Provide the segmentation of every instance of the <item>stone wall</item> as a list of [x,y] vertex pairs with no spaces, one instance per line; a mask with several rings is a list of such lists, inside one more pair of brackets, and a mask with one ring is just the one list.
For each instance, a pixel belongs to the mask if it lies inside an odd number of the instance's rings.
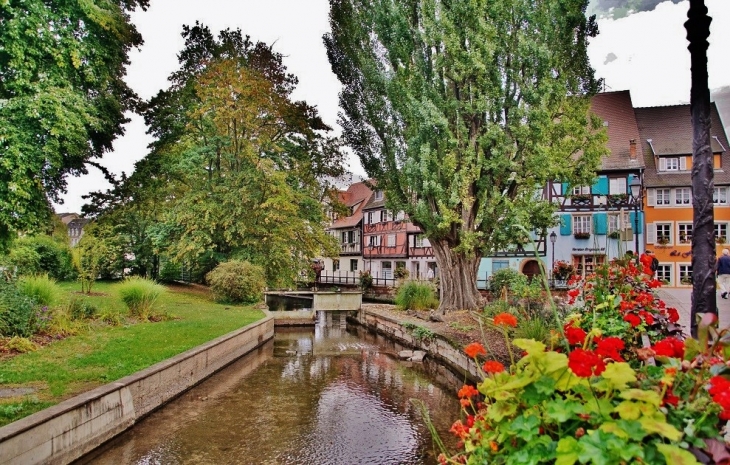
[[132,426],[139,419],[232,362],[255,349],[274,336],[274,318],[268,317],[136,373],[63,402],[59,404],[0,428],[0,464],[65,464],[77,459]]

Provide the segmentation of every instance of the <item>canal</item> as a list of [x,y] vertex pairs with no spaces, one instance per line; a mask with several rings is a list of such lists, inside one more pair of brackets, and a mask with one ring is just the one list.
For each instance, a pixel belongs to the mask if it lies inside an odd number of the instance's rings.
[[432,422],[450,449],[455,449],[455,438],[447,431],[460,414],[456,393],[463,381],[446,369],[433,362],[415,363],[399,360],[397,354],[403,347],[359,327],[346,324],[344,312],[320,312],[315,328],[277,328],[274,339],[153,413],[125,433],[76,463],[81,464],[338,464],[437,464],[436,453],[429,431],[413,399],[424,402],[430,412]]

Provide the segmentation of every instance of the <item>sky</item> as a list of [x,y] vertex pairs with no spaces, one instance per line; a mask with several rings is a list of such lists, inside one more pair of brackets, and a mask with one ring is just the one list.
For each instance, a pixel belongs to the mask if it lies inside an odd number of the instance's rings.
[[[274,44],[274,49],[285,56],[284,62],[290,72],[300,79],[293,98],[316,106],[325,122],[337,129],[339,82],[331,71],[321,37],[329,31],[327,0],[152,0],[147,11],[137,11],[131,17],[145,41],[143,46],[130,52],[130,65],[127,71],[127,83],[142,99],[148,99],[168,85],[167,77],[178,67],[177,54],[183,47],[182,26],[200,21],[215,33],[226,28],[239,28],[253,40]],[[688,103],[690,90],[690,60],[684,27],[689,1],[659,3],[652,11],[636,12],[620,19],[604,18],[598,20],[600,34],[590,42],[589,57],[598,77],[604,77],[607,91],[630,90],[635,107]],[[725,89],[730,101],[730,62],[727,58],[730,47],[730,0],[704,0],[712,20],[708,56],[710,89]],[[114,173],[131,173],[134,163],[145,156],[151,139],[141,117],[129,114],[131,121],[125,127],[126,134],[114,142],[114,150],[104,156],[100,162]],[[104,190],[111,187],[93,166],[88,175],[68,178],[68,193],[62,196],[64,205],[54,205],[57,212],[80,212],[84,201],[81,196],[95,190]],[[359,162],[353,155],[350,159],[350,170],[357,174],[365,174]],[[598,4],[620,4],[622,0],[592,0]]]

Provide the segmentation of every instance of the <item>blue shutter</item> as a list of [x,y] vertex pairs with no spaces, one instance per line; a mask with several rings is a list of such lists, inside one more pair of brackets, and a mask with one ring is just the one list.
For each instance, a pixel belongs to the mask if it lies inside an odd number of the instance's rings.
[[635,220],[636,216],[636,212],[632,211],[629,216],[630,222],[632,229],[636,226],[637,229],[634,232],[638,234],[643,234],[643,229],[644,217],[643,212],[639,212],[638,223],[638,225],[636,225]]
[[593,195],[608,195],[609,187],[609,181],[607,176],[599,176],[593,186],[591,190]]
[[608,227],[607,222],[607,213],[596,213],[593,218],[594,222],[595,229],[594,230],[595,234],[600,235],[606,235]]
[[568,192],[569,184],[564,182],[562,184],[561,182],[562,190],[561,194],[564,196],[568,196]]
[[561,221],[560,230],[560,234],[564,236],[571,235],[572,231],[572,219],[570,214],[561,214],[560,217]]

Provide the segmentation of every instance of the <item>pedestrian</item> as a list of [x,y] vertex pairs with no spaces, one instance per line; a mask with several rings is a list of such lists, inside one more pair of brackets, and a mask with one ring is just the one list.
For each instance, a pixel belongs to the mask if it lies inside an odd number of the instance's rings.
[[730,251],[727,249],[723,249],[722,254],[717,260],[716,269],[717,279],[721,292],[721,297],[724,299],[728,299],[728,295],[730,291]]
[[643,272],[653,278],[659,264],[658,259],[654,255],[653,251],[649,250],[645,250],[640,256],[639,260],[643,268]]
[[426,276],[427,280],[432,281],[434,278],[434,274],[433,267],[432,269],[429,265]]

